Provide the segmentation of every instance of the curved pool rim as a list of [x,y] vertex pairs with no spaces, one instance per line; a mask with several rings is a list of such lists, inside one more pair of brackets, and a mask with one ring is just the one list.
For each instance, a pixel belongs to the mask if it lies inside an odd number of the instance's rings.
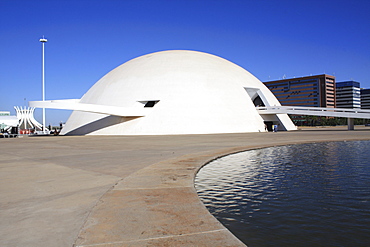
[[[255,145],[257,146],[251,147],[239,147],[232,151],[226,152],[212,158],[197,168],[193,178],[193,186],[198,198],[202,204],[212,216],[213,217],[218,221],[218,219],[213,215],[212,215],[199,196],[198,192],[196,189],[195,184],[195,180],[197,176],[201,169],[218,159],[232,155],[240,153],[249,152],[247,151],[259,150],[268,148],[288,146],[294,145],[309,144],[321,143],[336,142],[345,142],[366,141],[370,141],[370,138],[363,138],[365,139],[356,138],[350,139],[352,138],[349,138],[341,140],[336,139],[320,140],[306,140],[298,141],[296,140],[292,142],[286,142],[278,144],[277,143],[271,144]],[[234,235],[230,230],[219,221],[235,238],[240,239]],[[244,242],[243,245],[247,246]]]

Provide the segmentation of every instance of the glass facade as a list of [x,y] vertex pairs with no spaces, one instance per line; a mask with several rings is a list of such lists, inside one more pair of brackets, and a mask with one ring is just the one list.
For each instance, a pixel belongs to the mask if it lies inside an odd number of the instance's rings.
[[343,82],[340,82],[336,83],[336,104],[338,108],[361,108],[361,101],[360,84],[359,82],[351,81],[347,81]]
[[370,89],[361,89],[361,108],[364,109],[370,109]]

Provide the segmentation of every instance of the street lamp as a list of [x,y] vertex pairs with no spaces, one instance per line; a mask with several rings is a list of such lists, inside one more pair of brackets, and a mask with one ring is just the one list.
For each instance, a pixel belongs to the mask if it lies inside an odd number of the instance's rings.
[[[45,101],[45,77],[44,64],[45,66],[44,59],[44,46],[47,41],[44,37],[39,40],[42,44],[42,101]],[[45,131],[45,108],[41,108],[43,109],[43,121],[42,128],[43,134]]]

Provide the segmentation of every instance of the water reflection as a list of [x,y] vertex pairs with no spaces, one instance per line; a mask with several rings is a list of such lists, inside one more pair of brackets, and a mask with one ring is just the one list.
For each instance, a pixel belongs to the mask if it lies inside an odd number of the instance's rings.
[[211,213],[217,218],[238,237],[249,246],[370,246],[370,166],[368,162],[370,155],[370,141],[359,141],[357,142],[338,142],[305,144],[261,149],[235,154],[218,159],[201,169],[196,178],[196,188],[200,197]]

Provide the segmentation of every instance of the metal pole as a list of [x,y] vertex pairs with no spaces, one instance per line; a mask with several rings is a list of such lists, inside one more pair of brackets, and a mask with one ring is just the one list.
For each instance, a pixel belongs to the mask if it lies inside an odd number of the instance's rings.
[[[42,101],[45,101],[45,77],[44,64],[45,66],[44,59],[44,45],[47,41],[47,39],[44,38],[44,37],[38,41],[42,42]],[[43,109],[43,118],[42,131],[45,132],[45,108],[41,108]]]

